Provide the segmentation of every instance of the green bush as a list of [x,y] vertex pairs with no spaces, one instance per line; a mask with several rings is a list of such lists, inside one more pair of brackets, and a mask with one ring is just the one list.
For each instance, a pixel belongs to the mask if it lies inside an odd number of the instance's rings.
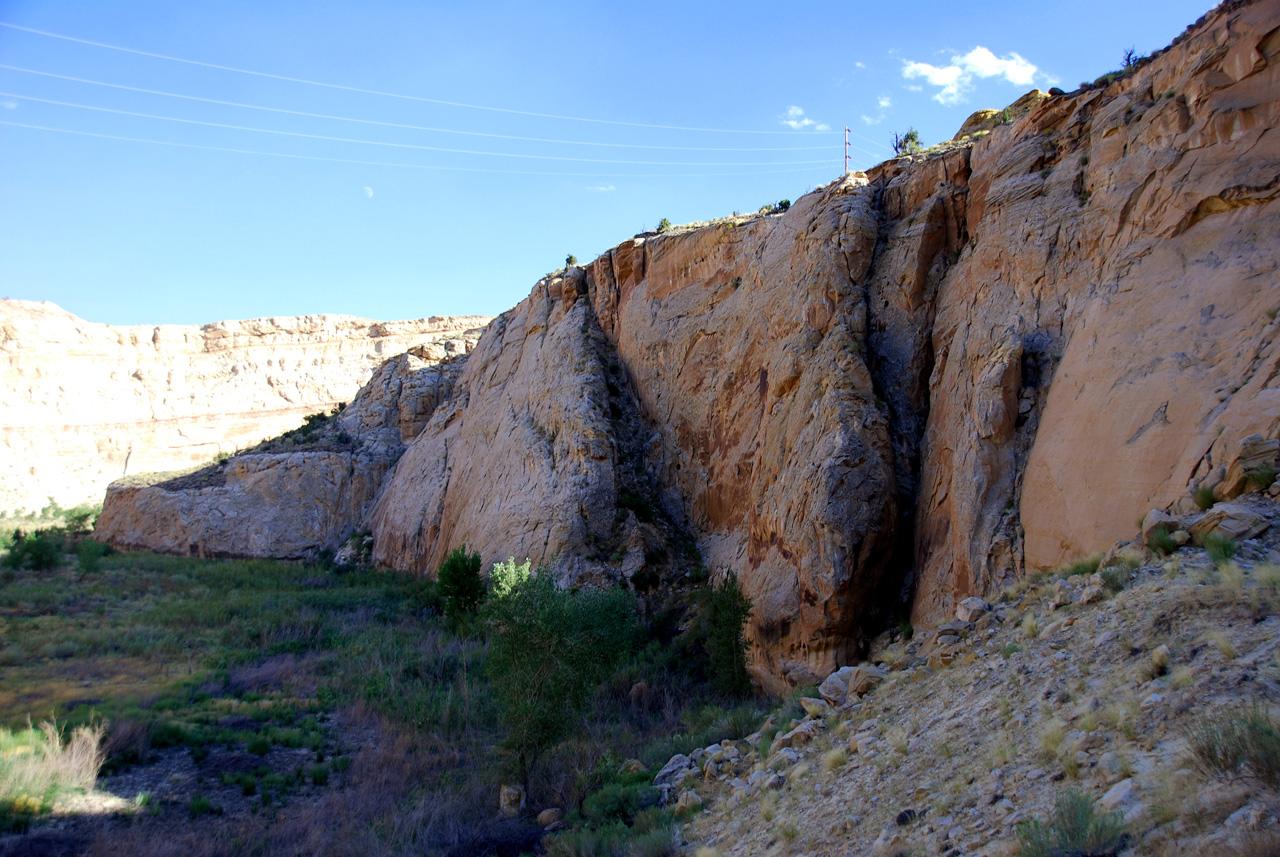
[[9,568],[16,569],[23,568],[31,570],[51,570],[57,567],[66,539],[60,530],[42,529],[28,535],[21,530],[14,531],[4,565]]
[[1047,824],[1037,819],[1021,823],[1016,828],[1022,857],[1052,857],[1069,854],[1090,855],[1114,854],[1121,844],[1124,833],[1122,814],[1118,812],[1100,813],[1091,798],[1072,787],[1061,794],[1056,801],[1054,813]]
[[657,227],[657,232],[662,233],[668,231],[672,225],[669,219],[664,217],[660,221]]
[[479,553],[469,554],[464,544],[452,551],[440,566],[438,572],[438,589],[444,603],[445,614],[450,619],[456,621],[466,614],[474,614],[485,596],[485,584],[480,574],[481,558]]
[[895,153],[900,155],[904,154],[908,155],[917,153],[923,150],[923,148],[918,131],[910,126],[907,131],[901,135],[895,133],[892,146]]
[[1211,560],[1219,567],[1229,562],[1235,557],[1239,547],[1236,542],[1228,537],[1214,533],[1208,533],[1203,539],[1203,546]]
[[489,633],[488,671],[493,681],[501,718],[508,731],[503,745],[511,755],[517,775],[526,781],[531,767],[541,753],[570,732],[598,685],[617,663],[632,652],[638,635],[632,596],[620,590],[584,589],[573,593],[557,588],[550,573],[546,570],[515,585],[505,597],[490,599],[481,614]]
[[523,564],[517,564],[512,555],[506,563],[501,562],[495,563],[490,573],[489,580],[491,596],[495,598],[504,598],[511,594],[517,587],[529,579],[531,575],[531,561],[527,557]]
[[1192,758],[1199,769],[1208,775],[1250,776],[1274,788],[1280,785],[1280,723],[1265,709],[1255,702],[1251,705],[1229,709],[1200,718],[1188,729],[1187,738]]
[[738,695],[750,692],[751,684],[746,665],[746,654],[750,645],[744,636],[744,629],[752,611],[751,603],[742,592],[735,576],[728,573],[722,581],[710,589],[707,603],[709,624],[707,646],[713,685],[721,692]]
[[1213,486],[1206,484],[1202,484],[1193,490],[1192,495],[1193,500],[1199,509],[1206,510],[1212,507],[1216,501],[1213,491]]
[[76,551],[78,559],[78,569],[82,575],[95,574],[100,570],[101,560],[107,553],[107,546],[92,540],[85,540],[78,545]]
[[1175,551],[1177,547],[1170,532],[1162,528],[1157,528],[1151,535],[1147,542],[1147,547],[1153,551],[1157,556],[1162,557],[1170,555]]
[[1122,564],[1118,566],[1110,566],[1100,571],[1103,587],[1108,593],[1115,594],[1125,589],[1130,581],[1132,570],[1130,566]]

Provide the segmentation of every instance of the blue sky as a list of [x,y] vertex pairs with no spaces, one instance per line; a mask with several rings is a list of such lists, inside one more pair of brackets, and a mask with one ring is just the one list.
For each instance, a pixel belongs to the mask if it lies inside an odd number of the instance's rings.
[[751,210],[837,178],[842,169],[842,128],[851,127],[855,169],[888,158],[892,134],[914,125],[927,145],[948,138],[976,108],[1003,107],[1034,86],[1070,89],[1117,66],[1129,46],[1145,53],[1163,46],[1210,7],[1204,0],[1086,0],[1070,3],[648,3],[214,2],[0,0],[0,43],[0,286],[0,297],[50,300],[87,319],[112,323],[199,323],[221,319],[334,311],[385,319],[468,313],[497,314],[526,296],[535,280],[572,253],[585,261],[665,217],[677,223]]

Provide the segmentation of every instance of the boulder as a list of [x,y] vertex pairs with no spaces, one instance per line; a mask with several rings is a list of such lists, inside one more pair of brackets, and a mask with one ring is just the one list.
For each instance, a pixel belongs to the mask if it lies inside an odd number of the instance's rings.
[[499,809],[502,814],[509,817],[516,817],[522,813],[526,804],[526,793],[524,787],[517,785],[501,785],[499,795]]
[[957,605],[955,615],[960,622],[967,623],[975,622],[977,618],[991,609],[991,605],[984,600],[975,596],[970,596],[960,601]]
[[851,666],[845,666],[837,670],[827,677],[819,686],[819,692],[823,699],[832,705],[837,706],[843,705],[847,698],[849,690],[849,680],[853,673],[855,668]]
[[1141,526],[1141,532],[1143,541],[1148,547],[1152,546],[1153,541],[1161,535],[1170,535],[1181,527],[1178,519],[1162,510],[1152,509],[1144,516]]
[[1224,502],[1216,504],[1197,518],[1189,528],[1190,536],[1197,545],[1203,545],[1205,537],[1212,534],[1238,541],[1259,535],[1271,525],[1268,519],[1259,513],[1244,505]]
[[1280,438],[1265,438],[1260,434],[1255,433],[1243,438],[1240,442],[1236,453],[1229,463],[1223,480],[1214,489],[1214,497],[1219,500],[1230,500],[1242,494],[1251,487],[1266,487],[1257,484],[1263,473],[1270,471],[1271,477],[1274,478],[1278,454],[1280,454]]
[[539,825],[544,827],[548,827],[562,821],[564,814],[564,810],[557,807],[545,809],[539,813],[536,820]]

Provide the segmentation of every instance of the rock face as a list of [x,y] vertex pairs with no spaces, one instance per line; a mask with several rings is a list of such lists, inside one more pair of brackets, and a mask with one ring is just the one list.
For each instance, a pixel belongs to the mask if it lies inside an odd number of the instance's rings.
[[325,549],[334,551],[362,524],[384,476],[404,451],[405,443],[417,435],[438,403],[446,401],[466,359],[464,354],[441,364],[406,353],[386,362],[343,412],[306,436],[300,432],[187,475],[149,474],[119,480],[110,485],[95,537],[117,548],[208,556],[308,558]]
[[[809,682],[856,652],[859,627],[891,552],[896,506],[888,428],[864,361],[865,307],[859,286],[872,259],[876,237],[875,190],[863,179],[851,178],[801,200],[785,214],[628,241],[588,267],[542,282],[529,299],[494,323],[470,359],[453,402],[435,416],[398,465],[372,516],[375,561],[395,567],[433,570],[448,550],[464,542],[490,561],[513,554],[552,564],[563,579],[587,571],[592,543],[611,539],[626,512],[621,506],[626,464],[642,460],[645,477],[635,489],[680,531],[692,535],[711,574],[736,573],[752,604],[757,674]],[[640,445],[628,446],[617,429],[610,387],[624,386],[647,429]],[[626,377],[611,381],[606,368],[616,359]]]
[[0,511],[39,510],[52,498],[64,506],[98,502],[111,479],[144,472],[187,468],[299,426],[305,415],[351,400],[377,366],[391,356],[421,345],[436,360],[465,351],[467,338],[475,339],[487,317],[434,318],[400,322],[376,322],[348,316],[329,315],[222,322],[197,327],[175,325],[118,327],[87,322],[49,303],[0,300],[0,398],[5,404],[0,426]]
[[[1217,485],[1250,434],[1269,449],[1280,428],[1280,132],[1280,6],[1236,1],[1219,7],[1164,52],[1103,89],[1025,97],[1008,124],[832,182],[780,214],[733,218],[634,238],[594,261],[540,281],[530,297],[491,325],[453,386],[385,480],[367,518],[380,565],[428,573],[463,541],[488,563],[514,555],[549,564],[563,582],[627,578],[639,589],[698,573],[735,574],[754,606],[749,632],[753,673],[770,690],[819,680],[863,653],[866,629],[910,605],[912,623],[932,628],[1030,570],[1051,567],[1129,536],[1148,509],[1168,507],[1212,474]],[[422,419],[431,408],[396,405]]]

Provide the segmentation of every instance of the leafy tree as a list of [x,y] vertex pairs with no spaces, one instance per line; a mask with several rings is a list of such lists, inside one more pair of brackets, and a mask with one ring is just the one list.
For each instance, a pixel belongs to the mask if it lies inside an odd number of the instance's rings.
[[578,260],[576,256],[572,254],[567,254],[565,262],[566,268],[575,266],[578,264]]
[[657,232],[661,233],[666,231],[670,229],[672,225],[668,218],[663,217],[660,221],[657,227]]
[[541,753],[569,734],[597,687],[619,661],[631,653],[638,637],[632,596],[621,590],[584,589],[576,592],[560,590],[548,571],[544,571],[515,583],[504,596],[491,598],[481,613],[489,633],[488,669],[494,683],[496,697],[507,732],[503,747],[512,755],[517,774],[524,781]]
[[485,584],[480,574],[481,557],[479,553],[469,554],[464,544],[451,552],[440,566],[438,571],[439,593],[443,599],[445,614],[452,621],[456,622],[466,615],[475,613],[485,595]]
[[901,135],[895,133],[893,141],[893,149],[896,154],[915,154],[923,149],[918,131],[910,126],[907,131]]

